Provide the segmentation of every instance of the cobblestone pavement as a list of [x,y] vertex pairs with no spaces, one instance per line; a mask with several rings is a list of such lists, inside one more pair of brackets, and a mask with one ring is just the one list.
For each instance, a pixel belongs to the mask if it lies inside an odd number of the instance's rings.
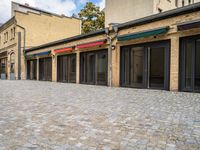
[[0,81],[0,150],[41,150],[45,149],[68,150],[93,150],[97,149],[108,150],[157,150],[200,150],[200,94],[190,93],[177,93],[164,91],[132,89],[82,85],[31,81]]

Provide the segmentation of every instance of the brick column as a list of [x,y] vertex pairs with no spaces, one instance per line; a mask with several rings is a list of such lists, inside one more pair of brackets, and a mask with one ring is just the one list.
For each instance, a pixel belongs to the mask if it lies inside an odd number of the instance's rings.
[[179,83],[179,36],[177,35],[173,35],[171,38],[171,49],[170,64],[170,91],[178,91]]
[[76,83],[79,84],[80,82],[80,53],[78,50],[76,53]]
[[112,85],[115,87],[119,87],[120,85],[120,46],[117,44],[113,44],[116,46],[115,50],[112,50],[112,73],[113,71],[112,78]]

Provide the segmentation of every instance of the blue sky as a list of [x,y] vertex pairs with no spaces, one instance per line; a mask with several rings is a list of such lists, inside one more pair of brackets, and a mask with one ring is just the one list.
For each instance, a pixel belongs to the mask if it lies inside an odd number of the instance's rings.
[[11,1],[14,1],[23,4],[28,3],[30,6],[35,7],[59,14],[65,14],[66,16],[70,16],[74,13],[78,13],[84,6],[88,1],[92,2],[97,5],[102,9],[105,7],[105,0],[0,0],[0,23],[3,23],[10,19],[11,15]]

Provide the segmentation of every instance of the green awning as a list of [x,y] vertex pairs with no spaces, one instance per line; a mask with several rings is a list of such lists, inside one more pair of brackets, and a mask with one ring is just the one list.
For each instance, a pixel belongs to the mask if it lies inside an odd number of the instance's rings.
[[25,55],[26,60],[27,59],[31,59],[35,57],[34,54],[29,54],[31,55]]
[[169,29],[169,26],[165,27],[159,28],[156,29],[148,30],[140,32],[134,33],[123,35],[117,37],[118,41],[125,41],[135,39],[147,37],[152,36],[154,36],[167,33]]

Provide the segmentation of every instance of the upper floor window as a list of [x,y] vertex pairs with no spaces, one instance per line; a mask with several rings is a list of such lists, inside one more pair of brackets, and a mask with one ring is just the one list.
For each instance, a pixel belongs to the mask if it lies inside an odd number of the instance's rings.
[[15,27],[11,29],[11,37],[10,35],[12,41],[15,37]]
[[13,36],[15,39],[15,33],[16,35],[15,30],[15,26],[13,29]]
[[178,0],[175,0],[175,6],[178,7]]
[[160,8],[158,8],[158,12],[161,13],[162,11],[162,9]]
[[182,0],[182,6],[185,6],[185,2],[186,1]]
[[13,36],[13,29],[11,29],[11,33],[10,40],[14,39],[13,38],[12,34]]
[[8,39],[8,32],[5,32],[4,35],[4,44],[7,43]]

